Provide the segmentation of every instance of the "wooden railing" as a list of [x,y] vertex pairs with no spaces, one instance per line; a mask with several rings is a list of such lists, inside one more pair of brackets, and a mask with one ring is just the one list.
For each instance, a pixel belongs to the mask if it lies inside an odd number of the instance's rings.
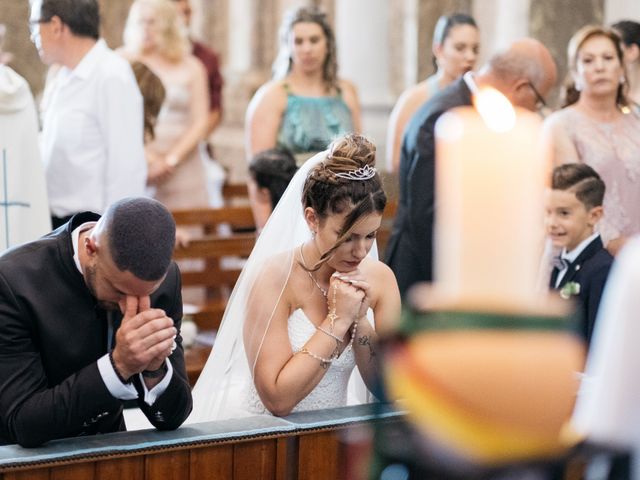
[[338,479],[342,476],[345,461],[344,450],[341,446],[341,436],[347,429],[376,421],[398,421],[402,416],[389,408],[378,414],[373,414],[369,405],[358,406],[300,413],[283,418],[266,416],[189,425],[175,431],[163,432],[152,430],[119,433],[59,440],[36,449],[25,449],[15,445],[0,447],[0,480],[53,479],[80,480],[132,479],[147,480],[219,479],[230,480],[285,480],[289,479],[312,480]]

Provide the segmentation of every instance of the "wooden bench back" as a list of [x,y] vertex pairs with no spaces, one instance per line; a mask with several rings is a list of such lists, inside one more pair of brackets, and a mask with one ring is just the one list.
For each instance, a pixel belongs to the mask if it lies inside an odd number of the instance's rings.
[[228,206],[221,208],[200,208],[171,211],[177,226],[200,226],[204,228],[205,234],[212,234],[216,233],[216,228],[222,225],[226,224],[230,226],[232,230],[245,229],[255,229],[255,222],[251,210],[249,206]]
[[198,269],[183,269],[182,274],[183,287],[202,287],[206,290],[204,303],[196,306],[198,310],[193,316],[200,329],[216,329],[219,325],[229,296],[241,272],[242,260],[247,258],[252,251],[256,238],[255,233],[250,231],[255,228],[252,214],[249,206],[231,206],[218,209],[206,208],[173,211],[172,213],[177,225],[181,227],[197,226],[202,228],[203,236],[191,240],[187,246],[177,246],[174,252],[174,259],[178,261],[189,260],[198,260],[202,267]]

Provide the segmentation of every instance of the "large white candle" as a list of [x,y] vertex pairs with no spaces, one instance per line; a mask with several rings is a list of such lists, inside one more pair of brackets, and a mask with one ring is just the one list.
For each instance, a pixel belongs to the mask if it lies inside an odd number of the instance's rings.
[[520,311],[539,306],[540,292],[536,290],[538,270],[546,167],[539,152],[538,144],[541,121],[536,114],[514,109],[504,96],[494,90],[482,90],[476,97],[476,108],[466,107],[456,108],[443,115],[436,126],[436,210],[435,273],[436,287],[445,303],[452,303],[460,308],[478,311]]

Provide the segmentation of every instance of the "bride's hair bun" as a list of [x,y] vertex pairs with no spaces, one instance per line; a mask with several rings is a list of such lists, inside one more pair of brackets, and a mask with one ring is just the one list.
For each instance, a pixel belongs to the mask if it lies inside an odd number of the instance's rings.
[[[327,158],[321,163],[310,173],[310,177],[314,180],[336,185],[344,182],[353,181],[343,175],[358,171],[365,167],[370,167],[374,173],[376,158],[376,145],[364,135],[356,134],[349,134],[336,140],[329,146]],[[373,173],[370,178],[374,176]]]
[[348,212],[337,241],[333,248],[323,254],[321,262],[325,261],[338,246],[345,241],[349,233],[359,219],[374,212],[382,214],[386,204],[386,196],[383,189],[380,177],[375,168],[376,147],[372,141],[360,134],[349,134],[336,140],[330,145],[326,159],[320,163],[309,173],[303,189],[302,202],[304,207],[311,207],[321,219],[333,214],[340,214]]

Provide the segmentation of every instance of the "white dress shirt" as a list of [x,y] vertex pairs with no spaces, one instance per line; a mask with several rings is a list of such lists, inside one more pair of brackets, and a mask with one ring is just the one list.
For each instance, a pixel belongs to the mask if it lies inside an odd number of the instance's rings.
[[[132,384],[124,384],[119,380],[114,368],[109,358],[109,354],[104,354],[97,362],[98,369],[103,380],[107,388],[113,397],[123,400],[132,400],[138,398],[138,394],[135,388]],[[143,375],[138,374],[145,393],[144,400],[148,405],[152,405],[155,401],[166,389],[171,381],[173,370],[171,362],[167,359],[164,359],[168,369],[162,380],[150,390],[146,386]],[[74,254],[73,258],[78,271],[84,276],[79,259],[78,248],[79,234],[92,226],[97,222],[86,222],[72,231],[72,243]],[[109,343],[112,336],[112,325],[109,323]]]
[[62,67],[45,93],[43,104],[42,154],[46,172],[50,209],[53,216],[62,217],[84,211],[103,213],[110,204],[123,197],[144,195],[146,180],[146,166],[143,143],[143,103],[134,75],[127,61],[109,49],[103,39],[99,40],[73,70]]

